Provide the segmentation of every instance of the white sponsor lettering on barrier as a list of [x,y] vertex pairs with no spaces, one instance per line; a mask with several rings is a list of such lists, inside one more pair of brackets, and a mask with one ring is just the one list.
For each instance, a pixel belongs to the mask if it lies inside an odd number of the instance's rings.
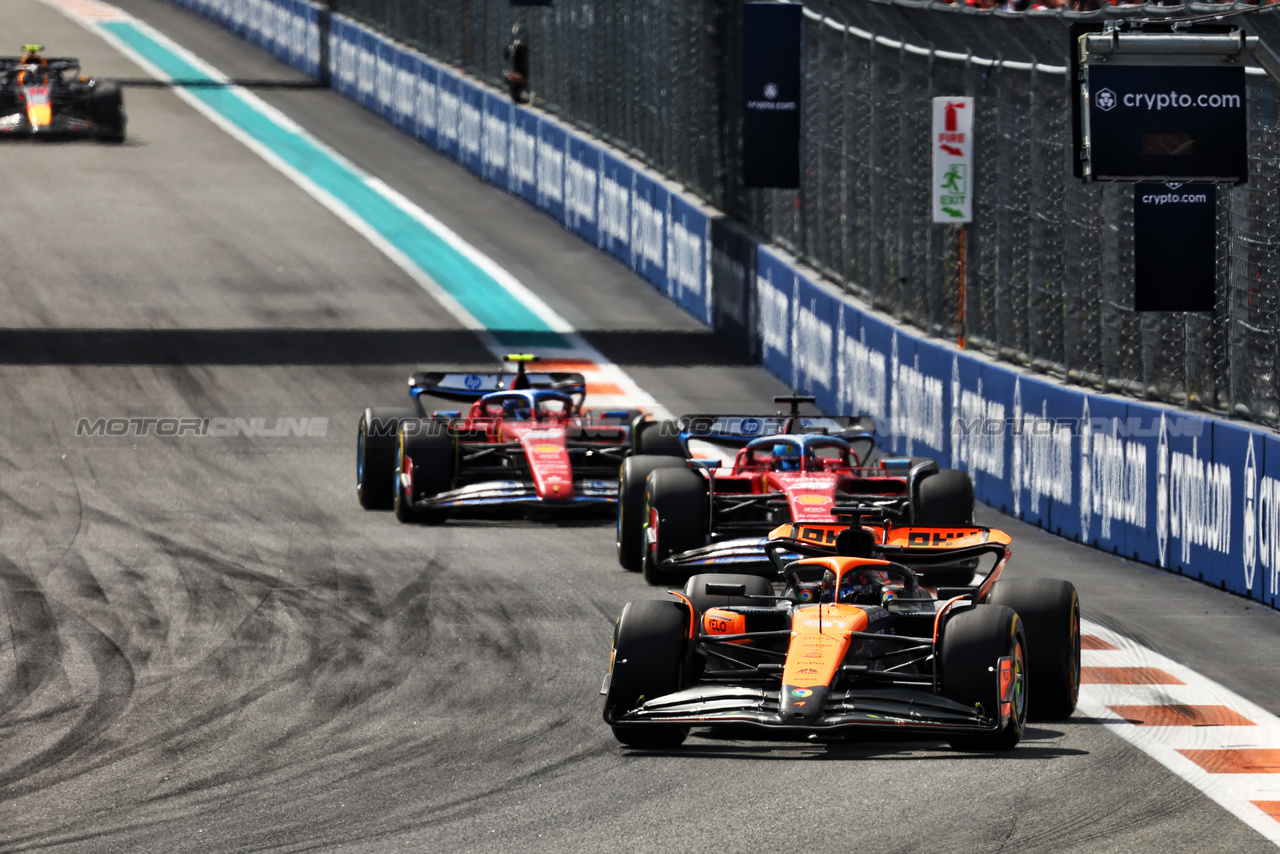
[[460,99],[458,95],[441,87],[437,95],[438,113],[438,134],[448,143],[457,142],[459,129],[459,117]]
[[600,190],[598,197],[599,209],[598,213],[601,239],[610,238],[620,241],[629,240],[630,189],[622,185],[605,174],[602,166],[599,174]]
[[724,316],[741,326],[745,326],[749,322],[747,301],[744,297],[751,285],[747,264],[733,254],[713,245],[714,266],[722,273],[715,278],[722,297],[718,303]]
[[[1260,554],[1262,567],[1269,572],[1268,592],[1272,595],[1280,595],[1280,480],[1269,476],[1263,476],[1259,483],[1257,510],[1257,544]],[[1248,580],[1251,586],[1252,576]]]
[[1191,546],[1200,546],[1222,554],[1229,554],[1231,539],[1231,471],[1226,465],[1202,460],[1198,457],[1198,438],[1192,438],[1192,453],[1169,451],[1165,416],[1161,417],[1160,454],[1167,457],[1167,469],[1162,458],[1160,467],[1161,493],[1167,488],[1167,500],[1162,494],[1157,510],[1157,525],[1161,564],[1165,565],[1168,540],[1179,540],[1179,558],[1184,565],[1190,561]]
[[837,366],[838,403],[841,412],[859,416],[871,416],[881,423],[888,417],[887,396],[886,355],[868,346],[865,341],[865,330],[860,330],[860,338],[854,338],[844,332],[844,312],[840,316],[839,347]]
[[1014,414],[1011,421],[1013,446],[1010,455],[1010,486],[1014,495],[1014,514],[1022,512],[1023,490],[1029,493],[1030,502],[1029,511],[1035,513],[1041,512],[1041,497],[1067,503],[1071,503],[1071,472],[1074,466],[1071,456],[1071,423],[1060,423],[1048,417],[1048,403],[1042,401],[1040,415],[1023,412],[1023,383],[1020,378],[1014,381]]
[[663,237],[666,226],[666,212],[656,207],[640,195],[632,192],[632,204],[630,241],[633,268],[638,266],[638,262],[665,270],[665,250]]
[[537,137],[515,123],[511,123],[509,135],[509,164],[513,185],[519,187],[533,186],[537,178]]
[[904,441],[904,453],[909,456],[914,455],[916,441],[936,450],[942,448],[945,434],[944,415],[944,387],[941,379],[924,375],[919,369],[919,354],[912,365],[901,363],[898,353],[898,333],[894,332],[892,344],[891,359],[892,386],[890,428],[896,447],[899,440]]
[[560,204],[564,198],[565,155],[563,149],[540,137],[537,140],[537,192],[541,205]]
[[306,44],[310,49],[299,52],[307,57],[308,65],[313,68],[317,68],[319,63],[320,35],[319,22],[315,20],[306,20]]
[[357,58],[358,68],[356,80],[357,91],[362,98],[374,96],[375,92],[377,67],[376,56],[373,52],[366,49],[357,49]]
[[1250,434],[1246,458],[1243,488],[1244,492],[1242,557],[1246,589],[1252,590],[1257,569],[1260,563],[1266,578],[1265,591],[1273,596],[1280,594],[1280,479],[1259,474],[1253,438]]
[[771,280],[772,270],[768,270],[766,277],[756,276],[759,329],[763,356],[772,351],[784,357],[788,355],[790,340],[790,294],[774,286]]
[[805,381],[801,385],[810,391],[814,382],[826,389],[831,387],[833,361],[832,354],[833,331],[830,323],[821,319],[816,312],[816,300],[811,300],[809,307],[797,304],[796,318],[793,330],[792,355],[795,368]]
[[705,240],[703,235],[689,230],[684,222],[672,216],[668,238],[669,265],[668,270],[675,287],[672,297],[680,298],[687,294],[700,296],[704,294]]
[[414,117],[416,113],[416,105],[415,100],[417,92],[416,78],[410,70],[398,67],[395,71],[395,99],[394,108],[397,115],[406,118]]
[[508,141],[508,131],[509,123],[505,118],[485,111],[483,122],[483,161],[487,169],[495,171],[505,170],[507,163]]
[[595,223],[597,187],[597,169],[570,156],[566,159],[565,172],[565,204],[571,223],[582,221]]
[[334,59],[333,75],[344,85],[350,85],[356,79],[357,73],[358,59],[357,55],[358,51],[355,44],[345,39],[337,39],[331,47],[331,54]]
[[[983,394],[982,377],[978,378],[976,391],[963,389],[960,381],[958,357],[953,356],[951,384],[953,466],[986,473],[998,478],[1004,477],[1005,442],[1006,430],[1004,404],[986,399]],[[1015,404],[1014,419],[1018,418],[1018,391],[1015,385]],[[1014,504],[1017,513],[1016,488]]]
[[460,152],[464,155],[475,157],[480,156],[482,141],[482,119],[481,110],[474,105],[464,100],[460,100],[458,116],[458,141]]
[[416,113],[420,126],[430,132],[434,132],[437,126],[437,96],[438,90],[436,84],[425,76],[418,76],[416,87]]
[[[1147,525],[1148,451],[1144,442],[1124,439],[1120,428],[1121,419],[1091,419],[1088,398],[1085,398],[1080,427],[1080,505],[1081,539],[1087,543],[1092,536],[1092,520],[1096,515],[1100,523],[1099,537],[1108,540],[1112,538],[1112,523],[1117,522],[1144,529]],[[1126,429],[1131,435],[1135,419],[1126,419]]]
[[380,52],[376,53],[377,81],[376,97],[381,109],[388,110],[393,108],[395,101],[396,82],[395,77],[396,68],[394,62],[389,60]]

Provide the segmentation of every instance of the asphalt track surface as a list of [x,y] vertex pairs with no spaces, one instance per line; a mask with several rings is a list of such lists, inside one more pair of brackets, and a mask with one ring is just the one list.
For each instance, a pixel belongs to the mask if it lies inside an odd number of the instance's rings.
[[[414,528],[358,509],[353,488],[354,427],[362,405],[399,402],[408,372],[426,365],[485,366],[486,350],[392,263],[302,191],[161,86],[127,89],[131,141],[124,145],[11,143],[0,147],[0,258],[0,851],[753,851],[779,849],[894,851],[1264,851],[1271,845],[1193,788],[1087,718],[1034,728],[1016,752],[995,758],[956,753],[940,742],[867,740],[834,746],[692,737],[681,750],[654,756],[620,749],[598,716],[612,622],[624,601],[654,593],[615,565],[610,522],[452,521],[441,529]],[[540,214],[197,17],[150,0],[121,0],[123,6],[238,80],[276,82],[257,93],[353,161],[388,182],[514,273],[672,411],[756,409],[782,387],[625,270]],[[1280,714],[1279,614],[1173,576],[1084,549],[984,509],[979,518],[1015,536],[1014,574],[1068,577],[1080,588],[1085,613]],[[77,420],[97,417],[328,418],[323,438],[77,437]],[[3,0],[0,33],[81,58],[88,72],[125,79],[145,75],[96,37],[35,0]]]

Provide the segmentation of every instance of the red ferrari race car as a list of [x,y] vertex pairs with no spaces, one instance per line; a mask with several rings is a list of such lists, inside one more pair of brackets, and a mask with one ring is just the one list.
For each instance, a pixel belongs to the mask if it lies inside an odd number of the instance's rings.
[[[769,569],[763,548],[768,531],[785,522],[829,521],[832,508],[839,503],[875,507],[901,523],[958,526],[971,524],[974,502],[972,482],[965,471],[941,469],[933,459],[888,456],[875,445],[875,424],[868,418],[801,417],[798,405],[813,402],[812,396],[775,397],[775,402],[791,405],[788,416],[687,416],[676,422],[654,423],[645,453],[626,459],[621,472],[617,542],[619,563],[628,570],[642,570],[650,584],[674,583],[692,570]],[[728,466],[720,456],[686,460],[692,447],[737,450]]]
[[[514,506],[559,509],[611,506],[617,502],[619,464],[634,450],[647,422],[639,410],[593,411],[581,408],[587,388],[582,374],[570,372],[529,372],[525,365],[538,360],[530,355],[509,355],[517,370],[480,374],[418,372],[408,379],[414,409],[381,407],[365,409],[359,425],[356,474],[357,497],[365,509],[392,509],[402,522],[440,523],[454,510]],[[428,410],[422,400],[427,396],[470,403],[468,410]]]
[[[1080,682],[1080,606],[1075,588],[1065,580],[1001,578],[1010,553],[1007,534],[983,528],[862,526],[856,507],[850,525],[788,524],[775,533],[767,549],[781,581],[780,591],[764,577],[748,575],[696,575],[667,598],[627,603],[616,623],[609,672],[603,685],[604,717],[621,743],[636,748],[672,748],[683,742],[691,727],[739,727],[767,731],[780,737],[836,739],[862,731],[916,731],[966,750],[1004,750],[1016,746],[1029,719],[1067,718],[1075,708]],[[981,566],[977,582],[950,588],[929,587],[920,570],[954,566],[954,577],[970,571],[975,562]]]

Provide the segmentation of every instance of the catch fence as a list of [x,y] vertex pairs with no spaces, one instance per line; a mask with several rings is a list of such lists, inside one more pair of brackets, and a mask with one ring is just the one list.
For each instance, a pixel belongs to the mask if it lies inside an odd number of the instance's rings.
[[787,249],[846,289],[932,335],[953,339],[957,330],[957,241],[954,227],[931,223],[930,98],[966,95],[976,98],[974,222],[968,227],[967,325],[969,345],[1069,381],[1274,424],[1280,421],[1280,288],[1280,143],[1280,88],[1260,73],[1249,75],[1250,180],[1247,186],[1218,188],[1218,296],[1213,313],[1134,313],[1132,185],[1083,184],[1072,176],[1067,46],[1069,24],[1106,15],[1161,18],[1238,12],[1232,19],[1280,51],[1280,7],[1206,5],[1113,7],[1103,13],[977,11],[933,2],[850,0],[805,3],[802,187],[797,191],[743,189],[739,182],[740,3],[734,0],[556,0],[548,7],[517,8],[502,0],[332,0],[332,8],[487,82],[503,86],[513,23],[523,25],[535,104],[627,152]]

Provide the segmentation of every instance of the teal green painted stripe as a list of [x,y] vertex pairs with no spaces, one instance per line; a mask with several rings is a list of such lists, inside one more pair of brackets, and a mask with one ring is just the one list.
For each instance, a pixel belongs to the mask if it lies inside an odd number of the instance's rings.
[[[569,347],[569,343],[501,285],[435,233],[368,186],[361,177],[305,137],[274,122],[228,87],[191,87],[192,94],[341,203],[418,266],[501,341],[511,347],[525,342],[543,347]],[[216,83],[213,78],[157,42],[130,22],[106,22],[101,25],[173,80]]]

